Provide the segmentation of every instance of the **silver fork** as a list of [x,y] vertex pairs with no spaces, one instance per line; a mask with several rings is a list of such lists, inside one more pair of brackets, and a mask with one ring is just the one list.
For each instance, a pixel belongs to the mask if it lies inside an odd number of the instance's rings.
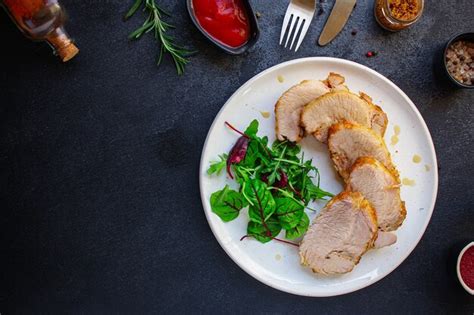
[[[291,39],[291,43],[289,47],[290,51],[293,48],[296,52],[300,46],[307,32],[315,12],[316,6],[315,0],[291,0],[286,12],[283,22],[280,38],[280,46],[285,39],[284,47],[286,48]],[[298,39],[294,47],[295,40]]]

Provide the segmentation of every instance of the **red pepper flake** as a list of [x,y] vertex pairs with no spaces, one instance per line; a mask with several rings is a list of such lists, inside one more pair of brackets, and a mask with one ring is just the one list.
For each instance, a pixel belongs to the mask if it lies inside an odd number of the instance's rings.
[[375,51],[369,51],[366,53],[366,57],[370,58],[376,56],[378,53]]

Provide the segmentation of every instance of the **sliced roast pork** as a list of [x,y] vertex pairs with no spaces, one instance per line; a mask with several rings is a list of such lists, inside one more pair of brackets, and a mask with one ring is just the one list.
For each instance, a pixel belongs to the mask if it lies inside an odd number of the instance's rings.
[[282,141],[287,140],[294,142],[300,141],[303,135],[303,131],[300,126],[300,118],[303,107],[312,100],[326,93],[330,92],[330,88],[321,81],[317,80],[305,80],[284,92],[275,105],[276,129],[277,138]]
[[353,165],[347,181],[347,185],[346,189],[350,191],[360,192],[371,204],[376,212],[377,216],[379,229],[383,231],[392,231],[397,229],[402,223],[406,216],[406,210],[405,205],[400,196],[400,182],[398,177],[393,174],[381,163],[375,159],[370,157],[360,157]]
[[301,124],[307,134],[312,134],[320,141],[324,143],[327,141],[328,130],[331,125],[344,121],[356,123],[373,129],[378,135],[383,136],[385,132],[388,121],[386,115],[379,107],[374,105],[365,98],[365,94],[361,96],[343,90],[339,90],[329,93],[327,93],[312,101],[304,107],[301,117]]
[[392,245],[397,242],[397,237],[394,233],[390,232],[384,232],[379,230],[377,234],[377,238],[373,246],[374,249],[380,249],[380,248]]
[[347,91],[349,90],[345,84],[345,79],[342,75],[335,73],[331,72],[328,76],[326,80],[323,81],[327,86],[331,88],[332,91],[342,90]]
[[314,80],[306,80],[292,87],[282,94],[275,106],[276,126],[276,135],[279,140],[288,140],[294,142],[300,141],[304,134],[304,132],[300,125],[301,114],[303,107],[311,101],[329,92],[339,90],[348,90],[344,83],[345,80],[343,76],[331,72],[324,81]]
[[373,130],[364,126],[347,122],[343,122],[330,126],[328,134],[328,145],[331,158],[337,171],[344,180],[347,181],[352,166],[359,157],[373,157],[384,165],[394,176],[398,178],[398,173],[391,160],[391,156],[382,138]]
[[300,253],[301,263],[305,266],[311,268],[314,272],[322,274],[340,274],[350,272],[359,261],[361,257],[368,249],[372,248],[377,236],[377,222],[375,212],[368,201],[364,199],[360,193],[348,192],[343,192],[336,196],[323,208],[306,233],[300,245]]

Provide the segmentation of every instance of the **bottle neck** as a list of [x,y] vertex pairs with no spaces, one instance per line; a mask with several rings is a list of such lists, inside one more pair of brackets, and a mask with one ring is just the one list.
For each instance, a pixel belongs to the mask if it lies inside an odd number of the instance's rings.
[[79,51],[63,27],[62,26],[57,28],[47,35],[46,40],[53,48],[56,54],[60,57],[63,62],[66,62],[73,58]]

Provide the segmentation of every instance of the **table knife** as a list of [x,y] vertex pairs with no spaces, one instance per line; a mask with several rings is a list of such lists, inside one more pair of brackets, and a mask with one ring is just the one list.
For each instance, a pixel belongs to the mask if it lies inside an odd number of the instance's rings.
[[323,46],[327,44],[335,38],[343,28],[355,6],[357,0],[336,0],[336,2],[327,21],[319,38],[318,43],[319,45]]

